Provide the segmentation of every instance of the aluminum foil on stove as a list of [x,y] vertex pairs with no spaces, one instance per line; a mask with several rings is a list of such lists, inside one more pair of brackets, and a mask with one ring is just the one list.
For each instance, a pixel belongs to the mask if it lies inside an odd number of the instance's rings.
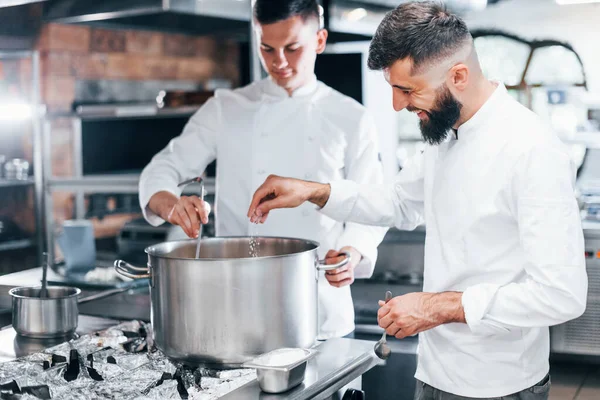
[[146,397],[148,399],[162,400],[163,399],[182,399],[177,389],[178,382],[175,380],[168,380],[163,383],[159,386],[151,389]]
[[[150,352],[146,351],[131,353],[143,349],[152,349],[151,340],[152,334],[150,325],[134,321],[130,321],[97,333],[85,335],[20,359],[0,364],[0,385],[14,381],[21,387],[46,385],[52,399],[71,400],[93,400],[106,398],[128,400],[185,398],[207,400],[217,399],[251,381],[257,377],[254,370],[221,370],[198,368],[191,368],[172,362],[159,351]],[[34,399],[32,395],[24,395],[20,399]],[[74,366],[68,362],[77,362],[79,371]],[[70,381],[65,380],[67,370]]]

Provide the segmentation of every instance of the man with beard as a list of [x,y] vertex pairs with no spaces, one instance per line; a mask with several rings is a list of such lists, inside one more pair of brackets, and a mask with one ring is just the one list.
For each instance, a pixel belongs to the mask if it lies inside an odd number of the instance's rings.
[[393,91],[393,106],[396,111],[407,109],[418,114],[423,137],[429,146],[401,171],[392,186],[362,185],[347,181],[335,181],[325,184],[270,176],[254,195],[248,213],[250,221],[263,223],[274,208],[295,207],[307,201],[317,204],[321,212],[337,220],[410,229],[426,222],[424,291],[394,298],[388,303],[380,302],[378,324],[397,339],[419,334],[416,399],[504,398],[516,400],[547,399],[549,390],[549,327],[580,316],[585,311],[587,288],[582,229],[574,191],[574,172],[569,156],[555,134],[534,114],[512,98],[501,83],[488,81],[482,73],[471,36],[463,21],[434,2],[403,3],[382,20],[369,49],[369,68],[382,70]]

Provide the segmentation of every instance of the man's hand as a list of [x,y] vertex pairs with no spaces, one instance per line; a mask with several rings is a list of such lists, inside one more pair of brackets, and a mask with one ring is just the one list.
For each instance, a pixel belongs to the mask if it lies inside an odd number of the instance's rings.
[[181,227],[188,237],[197,239],[200,226],[200,223],[204,224],[208,223],[208,218],[210,211],[210,205],[196,196],[183,196],[178,198],[170,192],[162,191],[153,195],[149,202],[148,206],[152,211],[163,219],[173,224]]
[[351,285],[354,281],[354,268],[360,263],[362,256],[360,252],[354,248],[349,246],[341,248],[339,251],[333,250],[329,250],[325,258],[326,264],[335,264],[344,260],[345,256],[340,253],[346,252],[351,254],[351,260],[345,266],[325,272],[325,277],[331,286],[338,287],[342,287],[347,285]]
[[383,301],[379,301],[378,321],[380,326],[385,329],[388,334],[400,339],[408,336],[412,336],[440,325],[455,322],[466,322],[461,302],[462,296],[461,292],[426,293],[422,292],[416,292],[393,298],[387,304]]
[[331,187],[327,184],[322,184],[295,179],[270,175],[266,180],[256,191],[253,196],[247,215],[253,223],[264,223],[266,220],[270,211],[274,209],[285,208],[294,208],[299,206],[305,202],[309,201],[323,208],[329,197]]

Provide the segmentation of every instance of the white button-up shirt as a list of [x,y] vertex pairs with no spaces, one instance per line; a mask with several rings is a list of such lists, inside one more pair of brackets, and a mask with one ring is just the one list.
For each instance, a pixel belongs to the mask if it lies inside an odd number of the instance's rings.
[[[157,225],[165,222],[147,208],[150,197],[160,191],[168,191],[179,196],[178,182],[201,174],[209,163],[217,159],[215,212],[216,218],[216,235],[221,236],[282,236],[314,240],[320,242],[319,255],[323,259],[328,250],[349,246],[355,247],[364,257],[356,270],[356,278],[366,278],[372,274],[377,255],[377,248],[387,229],[350,223],[341,223],[323,215],[307,204],[298,208],[273,211],[264,225],[251,224],[246,215],[253,193],[270,174],[324,182],[347,179],[361,183],[383,183],[383,173],[378,151],[377,136],[373,122],[362,105],[315,80],[290,95],[268,78],[236,90],[219,90],[190,120],[183,133],[158,154],[144,170],[140,182],[140,203],[148,222]],[[346,335],[354,330],[354,311],[349,287],[337,288],[330,286],[321,274],[319,281],[319,339]]]
[[453,323],[439,326],[419,335],[419,359],[416,377],[438,389],[466,397],[499,397],[523,390],[542,380],[549,370],[549,326],[567,321],[580,315],[585,309],[587,290],[582,227],[574,193],[575,173],[566,151],[555,134],[534,114],[511,98],[504,86],[500,85],[480,110],[458,129],[457,135],[438,146],[430,146],[399,173],[393,186],[365,186],[345,181],[332,183],[331,197],[322,212],[336,219],[413,229],[424,221],[427,227],[425,251],[424,292],[461,291],[467,324]]

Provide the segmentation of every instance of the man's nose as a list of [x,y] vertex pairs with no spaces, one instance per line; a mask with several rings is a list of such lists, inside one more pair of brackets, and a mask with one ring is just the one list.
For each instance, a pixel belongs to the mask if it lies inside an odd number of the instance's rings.
[[394,110],[398,112],[404,109],[409,105],[408,96],[404,94],[397,93],[393,93],[393,106]]
[[275,68],[280,69],[284,68],[288,65],[287,60],[282,50],[281,52],[277,52],[274,58],[273,65]]

